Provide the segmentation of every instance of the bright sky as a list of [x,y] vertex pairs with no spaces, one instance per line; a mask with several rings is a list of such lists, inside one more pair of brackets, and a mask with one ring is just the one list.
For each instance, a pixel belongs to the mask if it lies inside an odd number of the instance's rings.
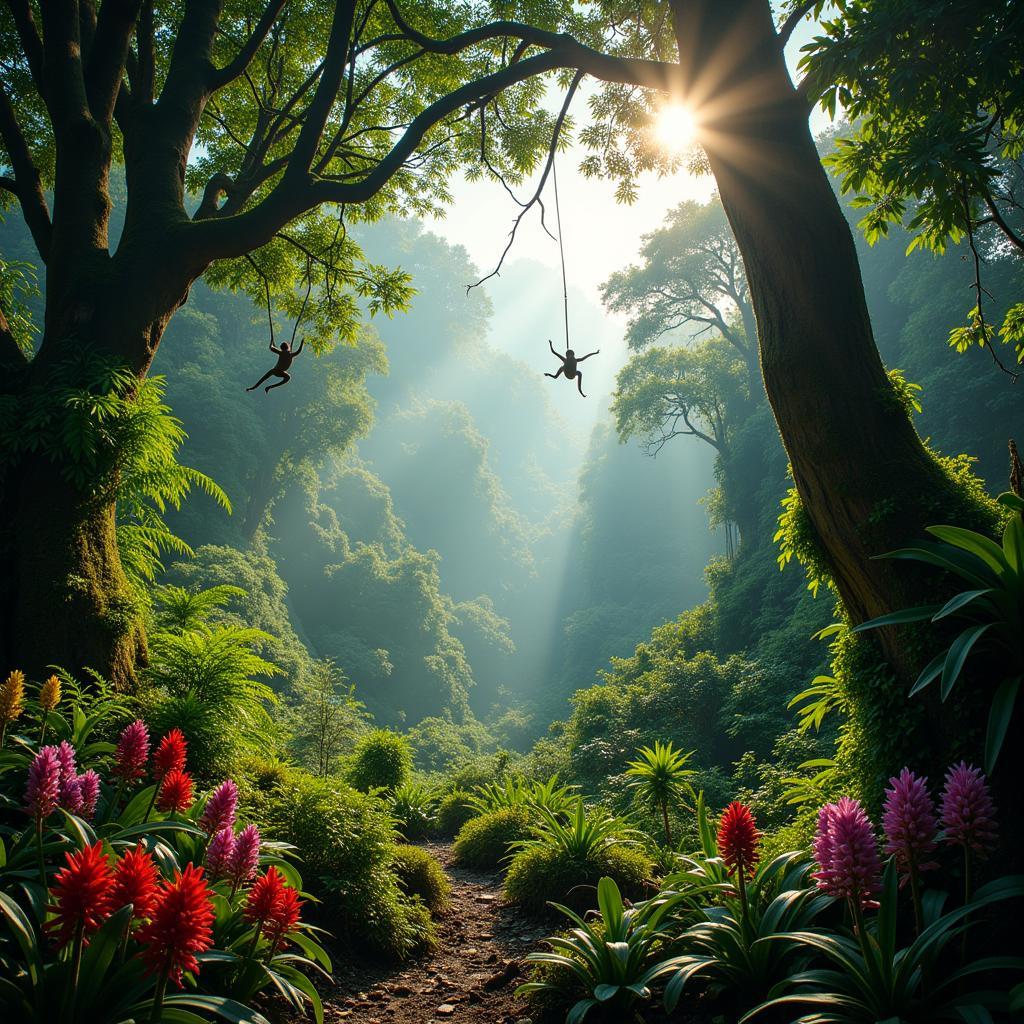
[[[706,201],[715,190],[712,176],[693,177],[685,172],[659,179],[653,173],[642,179],[639,200],[630,207],[615,202],[615,182],[584,178],[577,169],[585,151],[578,146],[558,159],[559,187],[569,287],[577,288],[595,302],[600,302],[600,285],[608,276],[636,259],[643,235],[659,228],[668,209],[687,199]],[[453,189],[456,200],[444,219],[430,221],[428,227],[452,243],[464,246],[483,274],[489,272],[498,261],[518,209],[496,181],[467,182],[462,180]],[[523,219],[505,266],[518,259],[534,259],[550,267],[557,277],[560,273],[558,246],[541,228],[536,208]],[[814,25],[804,20],[791,39],[786,54],[792,71],[798,59],[800,47],[812,37]],[[586,117],[586,95],[582,87],[573,105],[578,124]],[[550,179],[545,193],[549,227],[554,231],[554,210]],[[826,126],[828,118],[816,109],[811,122],[816,132]],[[522,199],[532,194],[537,180],[517,191]]]

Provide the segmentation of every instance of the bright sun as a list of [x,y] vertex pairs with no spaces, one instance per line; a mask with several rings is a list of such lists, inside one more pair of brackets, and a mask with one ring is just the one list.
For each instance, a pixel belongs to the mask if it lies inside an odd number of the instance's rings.
[[671,151],[679,151],[686,148],[693,142],[696,132],[696,120],[693,114],[687,107],[677,104],[670,104],[663,107],[656,116],[654,127],[656,138],[662,146]]

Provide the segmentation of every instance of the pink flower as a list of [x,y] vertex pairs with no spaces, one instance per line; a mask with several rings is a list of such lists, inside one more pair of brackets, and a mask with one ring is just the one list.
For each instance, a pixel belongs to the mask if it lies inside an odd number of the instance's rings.
[[143,777],[149,755],[149,735],[145,724],[140,720],[136,720],[124,729],[120,735],[117,745],[113,774],[128,784]]
[[871,898],[880,888],[881,861],[872,824],[858,801],[844,796],[836,803],[826,805],[820,809],[814,851],[820,869],[811,876],[816,879],[818,887],[832,895],[850,900],[854,904],[862,907],[871,905]]
[[59,789],[59,803],[62,808],[73,814],[80,814],[84,803],[81,791],[81,787],[78,775],[72,775],[61,778]]
[[211,836],[224,829],[234,826],[238,795],[237,785],[230,779],[227,779],[216,788],[208,799],[198,825]]
[[82,800],[80,815],[87,820],[91,819],[95,811],[100,791],[100,778],[94,770],[90,769],[78,776],[77,780]]
[[60,763],[55,746],[43,746],[30,763],[26,789],[26,806],[29,814],[41,821],[48,817],[57,808],[60,794]]
[[61,777],[62,781],[66,778],[77,776],[76,756],[74,747],[66,740],[60,743],[56,748],[56,752],[60,766]]
[[205,864],[210,876],[215,879],[229,877],[236,841],[233,830],[229,827],[218,831],[210,841],[207,848]]
[[985,777],[979,769],[962,762],[948,771],[941,803],[941,820],[944,830],[944,838],[947,843],[960,845],[981,855],[985,855],[996,847],[997,838],[996,812]]
[[251,878],[255,873],[257,868],[261,842],[259,830],[255,825],[251,824],[243,829],[235,839],[235,844],[230,859],[228,873],[235,887]]
[[60,766],[59,775],[59,805],[74,815],[80,813],[83,803],[80,785],[78,779],[75,748],[66,740],[56,746],[55,751]]
[[936,848],[936,820],[934,804],[927,787],[927,779],[919,777],[905,767],[897,777],[890,778],[884,805],[883,828],[886,838],[885,853],[895,855],[897,864],[901,871],[909,872],[912,866],[918,870],[926,870],[938,867],[936,862],[923,859]]

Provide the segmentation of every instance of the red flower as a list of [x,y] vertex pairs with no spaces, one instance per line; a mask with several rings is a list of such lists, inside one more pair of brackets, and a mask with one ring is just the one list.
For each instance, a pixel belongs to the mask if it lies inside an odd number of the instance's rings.
[[187,745],[184,735],[179,728],[173,728],[161,739],[153,757],[153,774],[156,780],[162,780],[165,776],[174,771],[183,772],[185,768]]
[[251,922],[261,925],[271,917],[282,898],[282,894],[285,888],[284,877],[276,867],[271,866],[264,875],[258,878],[250,888],[244,910],[245,917]]
[[50,893],[54,902],[49,908],[56,916],[45,925],[60,949],[79,933],[85,938],[100,927],[112,911],[111,894],[115,879],[100,842],[66,855],[67,866],[58,873]]
[[748,807],[739,802],[732,802],[721,815],[717,838],[720,853],[731,873],[738,868],[745,877],[752,875],[759,857],[758,846],[761,834],[756,827],[754,819]]
[[144,946],[141,955],[150,973],[168,976],[180,989],[183,971],[198,972],[198,964],[195,954],[207,951],[212,945],[212,924],[215,917],[212,902],[213,891],[207,886],[202,869],[188,863],[183,872],[176,871],[173,881],[163,881],[149,922],[137,931],[136,938]]
[[265,926],[266,933],[270,943],[271,955],[275,954],[287,935],[297,930],[300,918],[300,913],[303,902],[294,888],[286,886],[282,889],[281,898],[274,908]]
[[160,811],[167,812],[185,811],[193,804],[193,784],[190,775],[186,772],[174,769],[163,776],[157,801],[157,807]]
[[159,871],[151,856],[140,843],[133,849],[124,854],[115,866],[111,905],[111,910],[117,910],[129,904],[133,906],[133,917],[139,919],[149,918],[154,907],[158,896]]

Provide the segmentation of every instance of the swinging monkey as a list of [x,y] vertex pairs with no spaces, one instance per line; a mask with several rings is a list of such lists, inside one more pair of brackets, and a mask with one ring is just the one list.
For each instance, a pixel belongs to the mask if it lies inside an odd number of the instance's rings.
[[273,376],[283,378],[276,383],[269,385],[264,389],[267,394],[270,390],[288,383],[291,375],[287,372],[293,361],[301,352],[304,346],[304,336],[300,342],[298,349],[292,350],[288,342],[282,342],[280,348],[275,346],[272,339],[269,346],[270,350],[279,356],[276,365],[264,375],[253,385],[245,390],[250,392],[256,389],[268,379]]
[[545,373],[544,375],[556,380],[562,373],[569,381],[576,379],[579,392],[582,397],[586,397],[582,390],[582,373],[577,369],[578,364],[594,355],[599,354],[600,349],[577,358],[572,349],[567,349],[565,355],[561,355],[553,347],[551,340],[549,338],[549,347],[553,355],[562,360],[562,365],[559,370],[554,373]]

